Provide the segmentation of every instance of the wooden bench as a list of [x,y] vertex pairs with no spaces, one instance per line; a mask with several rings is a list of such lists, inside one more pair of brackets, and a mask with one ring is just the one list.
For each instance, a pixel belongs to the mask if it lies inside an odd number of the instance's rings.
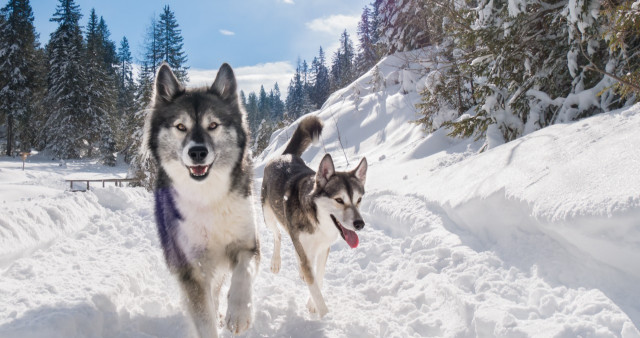
[[[106,178],[104,179],[65,179],[66,182],[69,182],[71,191],[83,191],[90,190],[90,182],[102,182],[102,186],[104,189],[106,183],[110,182],[114,182],[116,187],[122,187],[124,182],[131,182],[136,181],[135,179],[121,178]],[[86,190],[73,190],[73,182],[86,182]]]

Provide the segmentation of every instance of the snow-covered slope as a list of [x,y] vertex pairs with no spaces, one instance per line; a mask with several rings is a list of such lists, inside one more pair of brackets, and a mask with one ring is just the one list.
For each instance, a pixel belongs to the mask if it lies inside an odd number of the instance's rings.
[[[343,170],[354,166],[360,158],[366,156],[370,164],[364,208],[369,211],[371,228],[379,229],[393,237],[406,238],[406,244],[432,247],[435,240],[428,235],[423,242],[416,239],[432,232],[415,230],[416,217],[425,218],[435,213],[437,219],[428,222],[431,227],[438,223],[461,246],[476,252],[472,257],[489,255],[493,261],[481,269],[483,263],[447,277],[450,283],[463,276],[468,279],[464,295],[480,298],[457,309],[470,315],[468,322],[490,320],[490,336],[523,332],[529,335],[565,332],[569,336],[589,333],[567,328],[573,320],[566,316],[569,310],[596,318],[610,308],[640,324],[640,252],[640,178],[636,164],[640,162],[640,105],[568,124],[556,125],[479,154],[480,143],[449,138],[443,129],[426,136],[417,125],[409,123],[417,118],[414,106],[419,100],[418,93],[427,83],[429,64],[419,64],[417,53],[397,54],[382,61],[379,67],[385,89],[376,92],[373,72],[367,73],[355,83],[332,96],[317,114],[326,123],[321,143],[302,156],[315,168],[326,149]],[[480,280],[491,277],[470,271],[477,269],[494,270],[496,261],[504,274],[522,274],[526,284],[542,284],[550,288],[547,295],[539,289],[498,291]],[[259,158],[260,164],[280,153],[295,128],[296,124],[273,135],[271,144]],[[435,276],[419,273],[416,279],[412,274],[403,277],[418,285]],[[417,260],[436,259],[437,254],[422,251]],[[500,320],[507,320],[512,330],[500,327]],[[481,334],[476,330],[467,328],[459,332]],[[497,317],[478,313],[479,308],[492,313]],[[614,335],[637,330],[628,331],[610,330]],[[453,271],[468,263],[453,264]],[[486,302],[487,292],[496,300]],[[425,267],[417,263],[413,268],[418,270]],[[634,325],[627,321],[626,329]]]
[[[640,337],[640,262],[639,179],[640,106],[541,130],[513,142],[479,153],[481,143],[449,138],[442,129],[428,136],[410,121],[417,118],[414,105],[419,99],[418,91],[427,84],[424,64],[418,64],[416,54],[408,53],[385,58],[380,64],[378,82],[371,72],[332,96],[317,114],[326,123],[321,142],[302,155],[315,168],[326,151],[332,154],[339,170],[353,168],[364,155],[370,164],[362,209],[367,225],[360,235],[360,247],[351,250],[344,242],[335,243],[329,257],[323,291],[330,311],[321,321],[306,312],[307,290],[299,275],[290,240],[283,238],[282,269],[277,276],[268,270],[274,242],[259,216],[263,258],[255,287],[256,321],[246,337],[607,337]],[[164,266],[153,219],[151,194],[141,189],[107,187],[84,193],[65,192],[63,178],[74,173],[106,170],[86,162],[68,163],[66,167],[33,158],[23,173],[19,161],[3,158],[0,162],[0,337],[180,337],[188,335],[188,324],[177,285]],[[270,146],[256,158],[256,193],[262,180],[262,169],[269,158],[281,153],[296,124],[273,135]],[[108,174],[125,173],[123,167]]]

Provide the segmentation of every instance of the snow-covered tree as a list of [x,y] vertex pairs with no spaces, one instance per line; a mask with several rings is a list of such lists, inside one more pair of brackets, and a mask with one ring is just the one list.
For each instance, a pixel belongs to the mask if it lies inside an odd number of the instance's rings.
[[72,0],[60,0],[51,21],[58,23],[58,27],[51,35],[47,48],[49,68],[48,73],[48,88],[46,98],[46,105],[49,112],[43,137],[47,147],[57,156],[63,158],[79,158],[84,147],[83,138],[85,134],[83,117],[85,112],[86,102],[86,75],[84,67],[84,51],[82,34],[80,29],[79,22],[81,15],[78,5]]
[[33,12],[28,0],[12,0],[1,10],[0,31],[0,89],[0,113],[6,118],[7,134],[6,155],[13,155],[16,139],[20,144],[20,150],[27,151],[32,145],[34,136],[32,118],[39,102],[39,90],[38,86],[41,82],[37,79],[38,61],[38,47],[37,36],[33,24]]
[[135,100],[136,86],[133,75],[132,56],[127,38],[124,36],[120,43],[117,55],[118,60],[117,73],[118,82],[117,89],[117,99],[116,114],[119,126],[116,131],[117,148],[122,150],[125,157],[125,161],[129,163],[132,157],[138,150],[132,147],[133,143],[132,136],[135,131],[142,122],[137,120],[136,113],[138,109]]
[[115,42],[111,40],[110,36],[111,34],[106,22],[101,15],[97,27],[97,34],[101,37],[102,47],[103,61],[106,66],[112,66],[118,63],[118,59],[116,50],[116,46]]
[[360,75],[365,73],[371,69],[379,60],[378,56],[376,52],[375,43],[372,29],[376,29],[374,24],[373,26],[371,20],[372,15],[368,6],[365,6],[362,13],[360,23],[359,21],[357,31],[359,43],[358,52],[355,61],[355,66],[357,74]]
[[606,2],[604,12],[605,18],[604,35],[606,40],[612,53],[617,53],[618,57],[624,61],[620,63],[620,76],[610,73],[605,70],[593,68],[594,70],[606,75],[616,78],[617,82],[615,87],[618,93],[624,97],[628,97],[633,96],[637,102],[640,98],[640,41],[640,2],[636,1],[624,1],[617,5],[613,2]]
[[370,12],[369,21],[370,24],[369,31],[371,35],[371,42],[374,46],[378,58],[381,58],[383,54],[382,50],[385,50],[380,45],[380,35],[381,31],[380,26],[380,7],[383,0],[374,0],[371,4],[371,8]]
[[93,147],[98,147],[103,164],[114,165],[116,160],[114,154],[116,150],[116,143],[114,130],[116,126],[114,114],[117,96],[115,85],[116,80],[111,58],[115,56],[111,48],[113,44],[109,39],[106,23],[102,18],[98,19],[94,9],[92,8],[87,26],[86,37],[86,52],[85,63],[86,85],[84,113],[82,117],[83,137],[88,144],[88,151],[87,156],[92,157]]
[[[634,97],[619,96],[615,90],[616,78],[622,79],[630,70],[629,65],[638,63],[636,54],[635,60],[623,51],[608,48],[606,28],[609,17],[602,12],[604,3],[596,0],[574,1],[569,0],[551,3],[529,0],[512,1],[504,0],[487,0],[465,6],[451,0],[436,0],[443,17],[441,26],[446,34],[431,36],[440,45],[432,59],[439,60],[439,68],[423,94],[423,103],[420,107],[424,116],[421,120],[428,126],[433,117],[451,109],[457,111],[452,120],[443,124],[452,129],[452,135],[485,137],[489,147],[518,137],[557,122],[567,122],[620,107],[635,101]],[[625,40],[628,50],[638,51],[640,40],[633,34],[631,39]],[[465,111],[470,113],[454,119]]]
[[379,32],[379,38],[381,45],[385,46],[389,54],[401,51],[407,51],[417,49],[433,43],[430,35],[437,34],[441,28],[436,25],[431,24],[432,20],[441,18],[443,14],[434,15],[434,11],[438,9],[441,4],[439,0],[430,1],[422,0],[408,0],[404,1],[388,0],[374,1],[374,12],[378,12],[375,22]]

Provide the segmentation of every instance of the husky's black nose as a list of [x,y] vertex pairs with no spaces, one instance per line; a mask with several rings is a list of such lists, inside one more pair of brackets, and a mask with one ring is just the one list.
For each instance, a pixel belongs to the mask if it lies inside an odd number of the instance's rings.
[[207,147],[203,146],[194,146],[188,150],[188,154],[191,159],[195,162],[200,162],[204,161],[208,153]]
[[355,220],[353,224],[356,230],[360,230],[365,227],[365,222],[362,220]]

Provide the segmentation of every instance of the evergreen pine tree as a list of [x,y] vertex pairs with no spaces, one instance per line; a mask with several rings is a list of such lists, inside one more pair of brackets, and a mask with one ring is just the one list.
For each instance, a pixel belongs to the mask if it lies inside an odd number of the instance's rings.
[[308,86],[310,80],[309,71],[309,67],[306,61],[307,60],[303,60],[301,67],[301,71],[302,77],[303,86]]
[[[636,101],[635,95],[623,88],[625,82],[637,87],[636,80],[625,81],[625,76],[634,76],[634,69],[639,69],[636,55],[640,47],[640,40],[637,36],[638,12],[629,2],[612,3],[561,1],[552,6],[533,0],[512,2],[504,0],[475,3],[462,3],[449,0],[437,0],[438,6],[430,6],[424,1],[415,0],[402,3],[382,0],[380,14],[382,26],[391,30],[381,30],[391,49],[402,50],[416,41],[408,44],[407,36],[419,36],[414,29],[421,27],[421,32],[428,35],[430,42],[440,44],[430,57],[438,62],[439,69],[431,74],[430,85],[423,93],[423,102],[418,105],[424,117],[419,120],[430,130],[439,127],[432,122],[439,121],[451,129],[451,135],[466,137],[492,135],[487,140],[487,147],[511,140],[557,122],[567,122],[617,108]],[[609,24],[628,17],[630,26],[611,30]],[[412,14],[425,19],[419,26],[415,21],[405,21],[408,8]],[[615,48],[616,41],[624,41],[624,49]],[[463,112],[469,113],[464,118],[456,119]],[[585,97],[598,98],[584,101]]]
[[99,149],[102,162],[107,165],[115,166],[116,160],[114,155],[116,145],[114,130],[115,120],[112,114],[115,109],[116,98],[115,87],[115,74],[112,68],[111,53],[115,54],[110,50],[113,43],[108,40],[108,30],[103,19],[98,19],[94,9],[92,9],[87,27],[86,36],[86,93],[83,120],[84,139],[88,144],[88,156],[91,157],[94,146]]
[[133,76],[132,61],[133,61],[127,38],[123,37],[121,41],[117,55],[118,61],[117,73],[118,81],[118,95],[116,111],[119,128],[116,131],[117,148],[122,150],[124,156],[124,160],[129,163],[138,150],[133,145],[137,142],[131,138],[137,129],[142,126],[143,122],[137,118],[137,106],[135,100],[136,86]]
[[[379,45],[386,47],[386,52],[390,54],[397,52],[417,49],[437,42],[432,36],[440,36],[442,32],[442,26],[438,22],[442,23],[442,18],[447,17],[455,22],[462,18],[451,14],[442,12],[443,7],[450,9],[448,6],[451,2],[447,0],[437,0],[433,2],[422,0],[408,0],[403,2],[399,2],[394,0],[376,0],[373,5],[375,14],[377,11],[376,24],[379,28]],[[458,5],[462,7],[467,4],[463,2]]]
[[258,96],[254,92],[250,92],[247,98],[247,103],[245,108],[247,112],[249,125],[250,129],[253,131],[257,130],[260,123],[259,116]]
[[21,150],[25,151],[29,150],[33,142],[33,132],[34,127],[31,123],[34,112],[38,105],[38,84],[42,84],[37,78],[38,47],[37,36],[33,24],[33,13],[28,0],[12,0],[1,10],[0,33],[0,91],[0,113],[5,116],[7,123],[7,134],[6,155],[13,155],[15,140],[19,141]]
[[270,99],[271,107],[270,109],[271,113],[270,117],[271,121],[276,122],[280,121],[283,117],[285,108],[284,103],[281,98],[281,94],[278,83],[276,82],[273,89],[270,92]]
[[160,15],[157,23],[158,39],[161,60],[166,61],[169,65],[178,79],[183,83],[188,82],[188,76],[187,71],[189,67],[186,67],[187,57],[183,49],[183,38],[174,14],[167,4]]
[[357,76],[363,74],[372,68],[378,60],[377,54],[375,50],[373,33],[372,30],[376,28],[372,26],[371,19],[372,15],[368,6],[365,6],[361,16],[361,20],[358,24],[357,35],[358,33],[359,47],[358,55],[356,56],[355,65]]
[[370,24],[369,31],[371,35],[371,42],[374,46],[378,59],[383,55],[379,51],[378,45],[380,41],[380,7],[383,0],[375,0],[371,5],[372,7],[370,11],[369,22]]
[[110,39],[110,34],[111,34],[103,17],[101,16],[98,23],[97,28],[97,34],[101,39],[102,47],[103,61],[105,65],[108,69],[113,69],[110,67],[118,63],[118,59],[117,55],[115,42]]
[[611,51],[618,54],[620,59],[625,59],[620,64],[620,72],[619,76],[608,72],[606,70],[598,69],[592,64],[590,68],[603,74],[614,77],[617,81],[615,88],[618,93],[624,97],[628,97],[635,96],[635,101],[640,100],[640,58],[638,57],[640,48],[640,7],[636,2],[628,1],[623,1],[622,3],[608,2],[605,3],[604,14],[606,18],[606,22],[603,31]]
[[128,40],[125,36],[122,38],[116,57],[118,62],[117,70],[118,90],[118,111],[121,116],[124,115],[127,108],[133,108],[133,97],[135,86],[133,75],[133,61]]
[[150,103],[153,92],[153,84],[157,69],[161,65],[162,59],[160,49],[158,22],[154,16],[146,30],[146,33],[144,39],[144,50],[141,62],[141,66],[138,81],[136,95],[136,101],[138,110],[146,109]]
[[315,104],[316,109],[319,109],[324,103],[328,97],[330,93],[330,84],[329,71],[325,65],[326,61],[324,51],[320,46],[318,55],[312,63],[313,81],[313,88],[311,92],[310,98],[313,104]]
[[269,100],[269,98],[264,88],[265,87],[261,85],[258,98],[258,119],[260,120],[265,119],[269,119],[270,114],[271,116],[270,110],[271,104]]
[[243,90],[241,90],[240,93],[240,99],[242,106],[246,108],[247,105],[247,101],[246,96]]
[[355,68],[353,63],[355,54],[354,51],[353,44],[346,30],[345,29],[340,38],[340,47],[334,55],[331,68],[331,90],[335,91],[348,85],[355,79]]
[[291,81],[288,89],[288,93],[286,101],[286,107],[287,113],[290,118],[295,119],[303,114],[303,110],[305,103],[305,94],[303,78],[304,78],[302,65],[299,59],[298,61],[296,71]]
[[61,158],[76,158],[80,157],[83,145],[84,129],[84,107],[86,107],[86,75],[84,71],[84,54],[83,41],[79,23],[81,15],[78,5],[72,0],[60,0],[56,10],[50,21],[58,23],[58,28],[52,33],[47,49],[49,69],[48,74],[48,88],[46,98],[46,105],[49,112],[43,137],[47,147],[57,156]]

